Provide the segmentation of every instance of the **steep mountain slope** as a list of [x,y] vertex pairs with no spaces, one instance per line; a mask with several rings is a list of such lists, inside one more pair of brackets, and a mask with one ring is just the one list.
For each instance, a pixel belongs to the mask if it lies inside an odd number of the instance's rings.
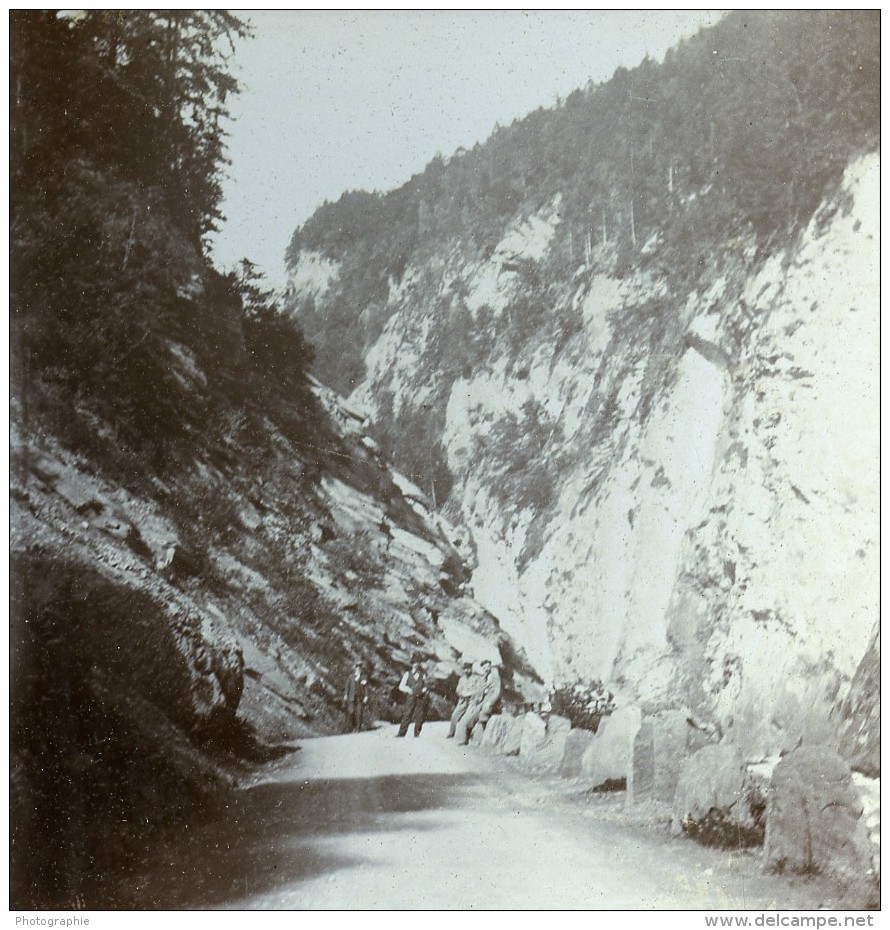
[[150,833],[166,825],[185,830],[207,805],[219,802],[250,764],[293,749],[294,738],[343,728],[341,696],[352,662],[362,657],[371,670],[375,715],[392,716],[390,693],[415,651],[427,660],[435,680],[432,713],[444,713],[459,658],[501,658],[509,685],[521,685],[526,663],[489,614],[465,594],[467,570],[452,531],[409,480],[393,471],[365,431],[364,418],[306,375],[311,349],[245,260],[239,274],[214,270],[202,239],[220,218],[221,120],[236,83],[227,70],[225,51],[250,30],[225,11],[15,11],[11,19],[13,81],[10,334],[11,346],[11,904],[19,908],[101,907],[104,866],[143,853]]
[[[877,611],[877,505],[878,186],[875,19],[867,14],[734,14],[656,66],[649,62],[495,135],[485,146],[438,164],[388,196],[352,194],[318,212],[291,242],[291,304],[320,345],[318,372],[369,407],[383,445],[473,537],[473,593],[526,648],[541,673],[558,681],[599,679],[647,707],[685,706],[731,735],[752,758],[774,753],[808,736],[837,741],[837,715],[831,715],[865,651]],[[356,355],[333,369],[325,354],[351,326]]]
[[12,497],[13,610],[12,619],[14,810],[14,897],[20,905],[72,903],[75,894],[89,895],[83,864],[133,852],[132,840],[165,823],[185,824],[250,764],[285,750],[300,736],[341,730],[341,690],[354,660],[363,658],[371,671],[375,715],[392,718],[390,692],[415,651],[431,662],[436,681],[433,714],[444,713],[461,656],[503,660],[508,677],[523,665],[491,616],[461,592],[467,571],[447,534],[451,531],[406,479],[389,469],[362,428],[363,417],[318,386],[316,451],[309,455],[271,425],[248,449],[237,440],[197,452],[193,467],[177,477],[120,484],[100,474],[86,456],[74,456],[48,436],[18,434],[14,443]]

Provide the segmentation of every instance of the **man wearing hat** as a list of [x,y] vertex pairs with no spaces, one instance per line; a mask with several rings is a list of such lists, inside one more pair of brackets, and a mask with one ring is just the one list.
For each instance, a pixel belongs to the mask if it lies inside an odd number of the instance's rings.
[[460,720],[456,731],[459,744],[466,745],[477,723],[484,727],[492,714],[501,694],[502,686],[499,673],[488,659],[481,661],[482,681],[478,684],[476,692],[464,717]]
[[473,667],[471,662],[464,662],[462,668],[462,674],[458,681],[456,688],[457,704],[451,717],[449,730],[446,738],[453,738],[458,723],[467,712],[477,688],[477,682],[476,677],[473,673]]
[[408,696],[397,736],[404,737],[412,720],[414,721],[414,736],[419,737],[427,713],[429,694],[429,688],[421,657],[418,653],[412,657],[412,668],[404,674],[399,686],[399,690]]
[[363,727],[365,710],[369,700],[368,680],[362,661],[357,661],[354,666],[353,671],[347,682],[344,697],[344,706],[346,717],[344,732],[362,731]]

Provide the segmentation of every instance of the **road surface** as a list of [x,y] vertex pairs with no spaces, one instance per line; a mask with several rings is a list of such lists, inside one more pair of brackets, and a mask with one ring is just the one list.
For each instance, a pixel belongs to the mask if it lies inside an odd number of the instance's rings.
[[174,909],[640,909],[805,908],[834,905],[817,885],[761,874],[756,854],[715,851],[629,822],[620,814],[621,796],[580,798],[554,792],[555,782],[526,774],[517,760],[494,756],[479,747],[460,747],[445,737],[445,724],[428,724],[419,738],[396,739],[394,727],[359,734],[304,740],[301,751],[264,769],[218,821],[198,827],[154,850],[128,888],[126,907]]

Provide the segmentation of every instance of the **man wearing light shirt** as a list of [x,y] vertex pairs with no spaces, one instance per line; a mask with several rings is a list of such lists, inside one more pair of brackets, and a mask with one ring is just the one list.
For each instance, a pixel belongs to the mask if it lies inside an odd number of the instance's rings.
[[457,736],[459,745],[466,745],[477,723],[484,727],[491,716],[497,703],[501,696],[502,686],[499,673],[489,660],[483,660],[481,664],[483,677],[466,715],[459,722],[457,728]]
[[455,734],[458,723],[468,712],[472,699],[476,692],[478,683],[476,677],[473,673],[473,667],[471,662],[463,662],[463,673],[456,686],[457,703],[451,718],[447,738],[453,738]]

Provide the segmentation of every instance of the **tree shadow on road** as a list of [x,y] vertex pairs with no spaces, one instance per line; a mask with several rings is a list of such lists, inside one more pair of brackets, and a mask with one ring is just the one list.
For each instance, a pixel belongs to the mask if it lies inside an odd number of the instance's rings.
[[362,863],[360,857],[321,850],[324,838],[354,834],[397,832],[412,828],[413,821],[396,815],[428,812],[456,806],[456,796],[479,781],[477,775],[462,773],[432,775],[424,774],[260,784],[238,793],[221,811],[219,818],[168,838],[148,852],[137,874],[110,876],[90,906],[95,909],[169,910],[214,909]]

